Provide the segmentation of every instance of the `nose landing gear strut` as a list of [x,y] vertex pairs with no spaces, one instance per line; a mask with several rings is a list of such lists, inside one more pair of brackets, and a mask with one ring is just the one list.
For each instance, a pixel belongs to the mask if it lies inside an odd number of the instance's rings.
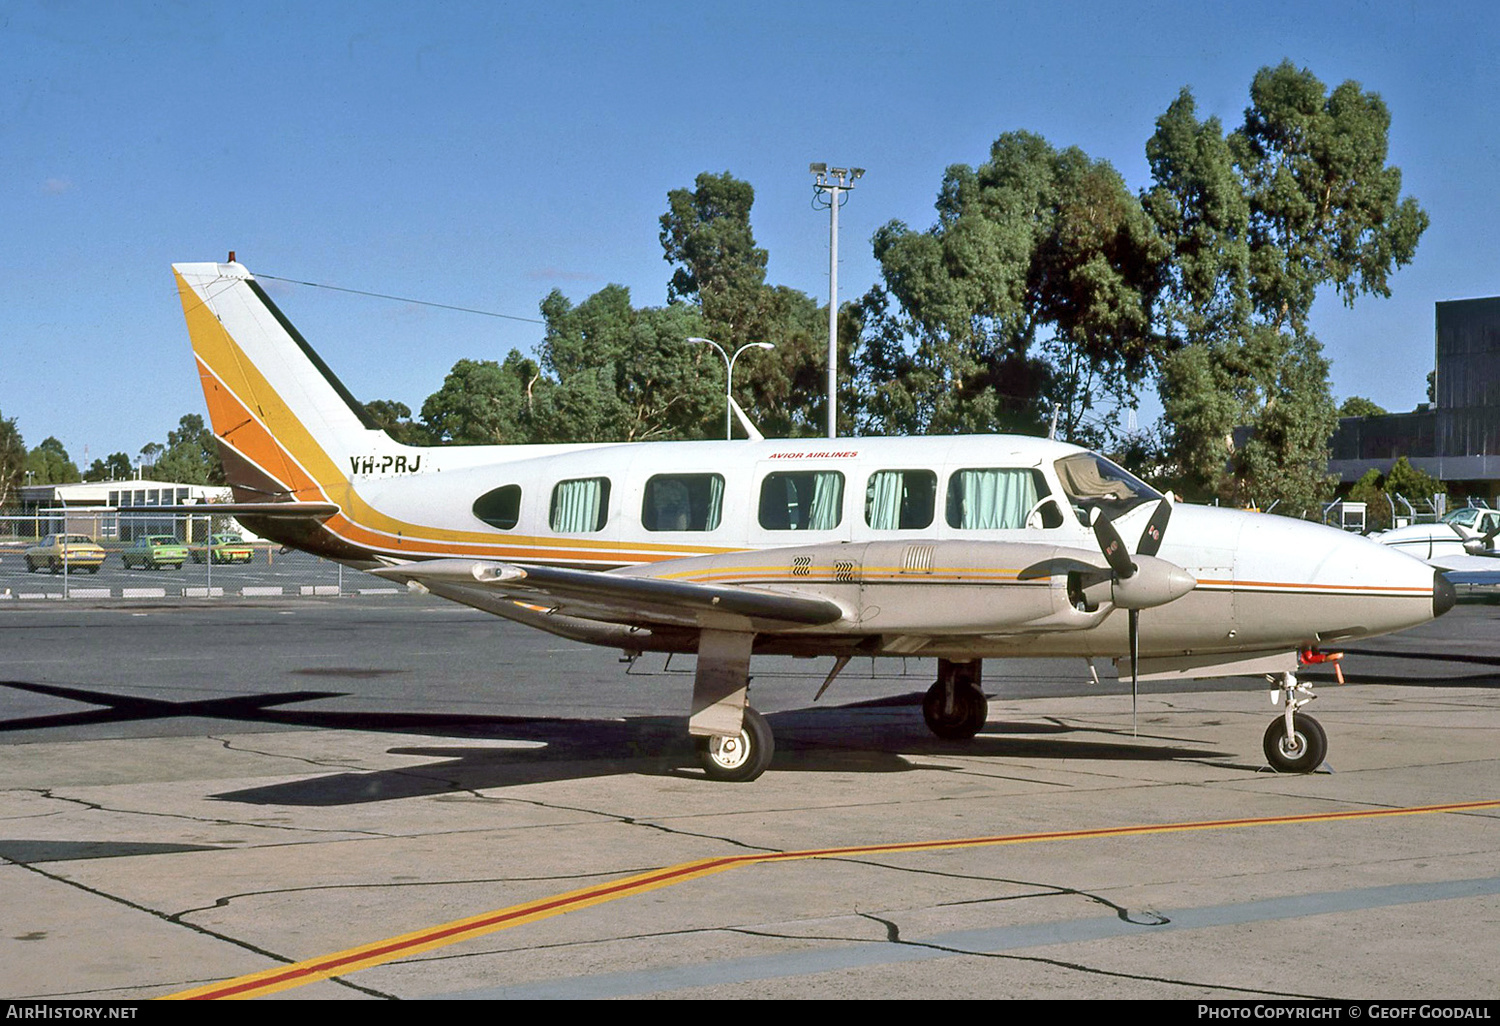
[[1324,762],[1327,752],[1327,736],[1318,721],[1309,715],[1297,715],[1298,710],[1316,698],[1309,683],[1299,682],[1294,672],[1289,671],[1281,674],[1279,679],[1268,675],[1268,680],[1278,689],[1271,694],[1273,703],[1284,703],[1284,712],[1269,724],[1263,738],[1263,750],[1270,765],[1279,772],[1308,773],[1315,771]]

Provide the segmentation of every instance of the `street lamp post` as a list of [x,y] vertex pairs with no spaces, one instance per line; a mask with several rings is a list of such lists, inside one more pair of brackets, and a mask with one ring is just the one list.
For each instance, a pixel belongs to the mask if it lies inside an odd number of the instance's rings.
[[720,355],[726,365],[726,441],[732,437],[732,412],[733,408],[732,387],[732,379],[733,365],[740,355],[750,348],[767,350],[775,348],[774,344],[766,342],[754,342],[743,345],[731,356],[715,340],[699,337],[688,337],[687,342],[711,345]]
[[830,211],[830,248],[829,279],[830,283],[828,363],[828,438],[835,438],[837,434],[836,386],[837,382],[837,292],[838,214],[840,206],[848,199],[845,195],[865,172],[863,168],[847,168],[829,167],[825,162],[810,163],[809,170],[815,176],[814,189],[814,204],[825,203]]

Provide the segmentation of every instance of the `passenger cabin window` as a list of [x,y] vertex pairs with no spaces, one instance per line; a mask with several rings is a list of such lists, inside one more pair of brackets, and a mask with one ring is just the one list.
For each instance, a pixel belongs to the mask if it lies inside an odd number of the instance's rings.
[[490,526],[504,530],[514,529],[519,521],[521,498],[521,487],[513,484],[493,489],[480,497],[473,503],[472,512],[476,517]]
[[1112,518],[1142,503],[1161,499],[1162,495],[1123,469],[1098,454],[1086,452],[1056,460],[1055,467],[1061,484],[1080,522],[1088,525],[1091,509],[1101,508]]
[[980,468],[959,470],[950,476],[946,499],[946,519],[950,527],[967,530],[1023,529],[1031,511],[1037,508],[1043,528],[1061,527],[1063,517],[1056,501],[1037,505],[1051,493],[1040,471],[1033,468]]
[[607,523],[610,488],[609,479],[600,477],[559,482],[554,488],[550,504],[549,525],[553,531],[561,533],[590,533],[602,530]]
[[936,487],[936,473],[924,470],[884,470],[871,475],[867,487],[865,507],[866,524],[878,530],[913,530],[928,528],[933,521]]
[[648,531],[713,531],[720,526],[724,492],[724,477],[718,474],[653,475],[646,483],[641,514],[642,524]]
[[766,530],[788,531],[809,530],[821,531],[835,529],[841,524],[844,481],[843,473],[835,471],[805,471],[801,472],[778,472],[770,474],[762,482],[759,504],[759,525]]

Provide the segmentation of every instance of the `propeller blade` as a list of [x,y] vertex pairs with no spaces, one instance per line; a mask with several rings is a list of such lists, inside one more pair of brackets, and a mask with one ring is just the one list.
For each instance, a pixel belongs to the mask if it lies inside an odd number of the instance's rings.
[[1132,710],[1133,736],[1138,736],[1138,681],[1139,659],[1139,610],[1130,608],[1129,613],[1130,654],[1132,691]]
[[1137,569],[1128,552],[1122,538],[1110,519],[1103,515],[1102,510],[1095,508],[1092,525],[1097,541],[1106,560],[1119,579],[1124,580],[1134,575]]
[[1152,514],[1141,536],[1136,551],[1137,555],[1157,556],[1166,527],[1172,512],[1171,502],[1164,497],[1158,504],[1157,508]]

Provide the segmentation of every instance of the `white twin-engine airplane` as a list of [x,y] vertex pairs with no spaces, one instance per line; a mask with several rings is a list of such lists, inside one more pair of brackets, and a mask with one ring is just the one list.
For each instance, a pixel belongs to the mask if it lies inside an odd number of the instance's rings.
[[625,651],[697,654],[689,727],[708,777],[742,781],[757,778],[772,760],[772,731],[747,702],[752,653],[836,657],[824,689],[853,656],[914,655],[937,658],[938,675],[922,706],[927,725],[941,738],[972,738],[987,722],[981,662],[1002,657],[1110,657],[1136,680],[1266,674],[1285,708],[1264,733],[1265,755],[1279,770],[1309,772],[1322,765],[1328,741],[1315,719],[1297,713],[1314,695],[1295,675],[1300,662],[1327,658],[1319,647],[1419,625],[1452,607],[1454,588],[1423,562],[1374,542],[1323,526],[1276,516],[1175,503],[1108,460],[1075,445],[1017,436],[809,439],[570,445],[407,447],[379,429],[243,266],[233,262],[174,266],[211,420],[235,502],[223,507],[256,533],[557,635]]

